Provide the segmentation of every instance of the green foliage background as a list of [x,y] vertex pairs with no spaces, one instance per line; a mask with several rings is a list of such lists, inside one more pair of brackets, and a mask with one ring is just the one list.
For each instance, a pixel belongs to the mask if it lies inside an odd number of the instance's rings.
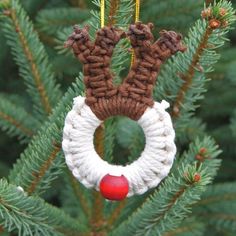
[[[163,66],[154,93],[155,100],[166,99],[171,105],[172,110],[183,84],[183,75],[189,76],[189,68],[195,68],[183,100],[179,105],[180,113],[177,118],[173,117],[177,139],[178,154],[171,172],[162,185],[142,196],[133,197],[124,203],[115,203],[102,200],[97,193],[87,190],[74,179],[65,166],[63,154],[60,149],[64,117],[70,109],[73,97],[83,93],[81,66],[71,53],[63,47],[63,43],[71,32],[74,24],[90,24],[92,37],[99,26],[99,1],[79,0],[0,0],[0,128],[0,189],[0,235],[148,235],[178,236],[223,235],[236,235],[236,82],[236,30],[231,28],[235,26],[235,13],[228,1],[162,0],[153,0],[141,1],[141,21],[146,22],[153,22],[155,26],[154,34],[158,38],[158,31],[165,29],[178,31],[182,33],[188,49],[186,53],[177,55]],[[104,158],[110,162],[123,164],[137,159],[145,144],[145,140],[142,130],[132,121],[124,117],[111,118],[105,122],[104,137],[101,141],[104,145]],[[218,20],[218,8],[226,8],[228,13],[225,19],[229,26],[212,31],[202,52],[198,50],[209,23],[201,18],[201,12],[210,1],[214,5],[215,16]],[[117,46],[111,67],[116,74],[117,84],[126,73],[130,63],[129,42],[124,41]],[[120,1],[108,0],[107,5],[107,22],[110,7],[116,2],[120,2],[115,21],[118,26],[127,29],[128,24],[133,21],[134,1],[128,0]],[[193,181],[196,173],[202,175],[199,182]],[[193,58],[198,53],[199,61],[192,66]],[[21,186],[25,192],[16,187]],[[232,1],[233,8],[236,3]]]

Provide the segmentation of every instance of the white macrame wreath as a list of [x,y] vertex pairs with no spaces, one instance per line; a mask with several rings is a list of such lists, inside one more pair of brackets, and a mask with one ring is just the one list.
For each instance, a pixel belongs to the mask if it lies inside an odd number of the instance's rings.
[[69,168],[77,179],[88,188],[95,188],[99,190],[100,183],[103,177],[107,175],[116,176],[125,176],[128,181],[128,197],[129,197],[135,194],[142,194],[149,189],[157,186],[163,178],[167,176],[173,163],[176,151],[176,147],[174,142],[175,134],[170,116],[165,110],[170,105],[165,101],[160,102],[162,103],[155,102],[152,108],[148,108],[137,122],[142,128],[144,132],[146,140],[146,145],[140,157],[132,163],[125,166],[117,165],[113,165],[101,159],[95,150],[94,145],[94,134],[96,129],[103,121],[99,120],[92,111],[89,106],[85,104],[85,98],[80,96],[74,98],[74,104],[72,109],[68,114],[65,120],[65,124],[63,134],[63,140],[62,145],[65,155],[66,162]]

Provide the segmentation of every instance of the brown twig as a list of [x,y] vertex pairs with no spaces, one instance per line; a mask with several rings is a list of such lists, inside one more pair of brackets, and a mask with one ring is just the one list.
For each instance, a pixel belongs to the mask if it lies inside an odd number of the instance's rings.
[[90,213],[87,200],[86,199],[80,187],[80,186],[75,178],[69,170],[68,173],[70,180],[71,185],[75,195],[79,200],[79,201],[84,212],[87,217],[90,217]]
[[217,218],[219,218],[224,220],[228,220],[235,221],[236,223],[236,216],[232,214],[217,213],[216,212],[212,213],[203,213],[199,215],[201,216],[208,219]]
[[190,87],[192,83],[195,72],[195,69],[198,64],[201,57],[204,51],[204,49],[206,49],[208,44],[208,40],[211,35],[213,31],[213,29],[209,27],[208,26],[199,45],[194,55],[193,56],[192,61],[186,73],[181,75],[180,74],[182,81],[183,79],[183,84],[180,89],[178,93],[173,107],[172,116],[176,118],[180,115],[180,108],[183,101],[186,93]]
[[26,127],[25,127],[19,122],[10,116],[0,111],[0,117],[16,127],[18,129],[27,136],[30,137],[32,137],[34,133],[32,132],[34,131],[32,131]]
[[174,195],[170,201],[170,202],[167,207],[158,218],[157,221],[160,221],[163,217],[164,219],[165,215],[171,207],[173,207],[180,196],[183,195],[187,188],[188,187],[192,185],[193,183],[192,184],[184,186]]
[[32,173],[32,174],[34,178],[27,190],[28,194],[32,194],[35,190],[38,184],[49,168],[59,152],[60,152],[61,148],[61,146],[59,145],[54,145],[54,147],[49,157],[46,161],[41,167],[38,172],[36,172]]
[[71,4],[76,7],[83,8],[81,9],[87,8],[87,5],[85,1],[83,0],[70,0]]
[[126,200],[122,200],[124,201],[119,202],[118,206],[116,207],[107,221],[107,223],[108,227],[112,227],[114,223],[118,218],[121,212],[125,206],[127,201]]
[[205,0],[206,6],[209,6],[213,1],[214,0]]
[[0,227],[0,233],[3,233],[4,231],[4,229],[1,225]]
[[109,13],[108,26],[111,26],[116,24],[116,18],[115,18],[117,11],[119,8],[119,6],[120,0],[112,0],[110,4],[110,9]]
[[[103,209],[103,199],[100,193],[94,190],[93,195],[94,200],[93,205],[93,212],[91,222],[91,224],[93,228],[93,232],[96,233],[100,230],[99,229],[103,227],[104,222]],[[98,127],[95,133],[95,147],[96,151],[101,158],[104,157],[104,128],[102,125]]]
[[44,85],[42,82],[42,81],[39,70],[36,63],[35,63],[33,55],[29,47],[26,39],[24,34],[23,34],[18,21],[17,18],[16,14],[14,10],[11,10],[10,15],[16,30],[18,33],[20,41],[21,42],[24,53],[30,65],[33,77],[34,77],[35,83],[39,93],[42,105],[44,109],[47,114],[51,113],[52,108],[49,102],[49,99],[45,90]]
[[191,229],[195,228],[193,227],[197,225],[194,221],[191,225],[191,223],[186,226],[183,226],[179,227],[173,231],[164,233],[163,236],[173,236],[177,235],[181,233],[185,233],[186,232],[191,231]]

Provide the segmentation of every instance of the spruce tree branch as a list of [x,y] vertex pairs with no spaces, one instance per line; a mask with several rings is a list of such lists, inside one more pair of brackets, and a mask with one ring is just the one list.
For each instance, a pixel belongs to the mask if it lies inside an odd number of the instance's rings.
[[[199,198],[201,194],[205,189],[205,185],[209,184],[212,178],[208,174],[208,168],[197,168],[196,163],[193,163],[193,165],[187,164],[177,170],[179,177],[173,175],[168,177],[160,188],[150,198],[146,200],[144,204],[131,215],[128,220],[121,223],[117,228],[113,230],[112,235],[117,236],[124,234],[128,236],[137,235],[153,235],[158,229],[159,235],[161,235],[177,227],[187,215],[192,206]],[[197,172],[202,179],[195,178]],[[132,225],[132,227],[127,227],[128,225]]]
[[186,190],[186,189],[191,188],[194,184],[194,182],[193,182],[188,185],[182,186],[176,194],[172,197],[167,205],[167,206],[160,216],[158,218],[155,223],[157,225],[160,220],[164,218],[167,213],[175,204],[179,198],[183,195]]
[[119,202],[118,206],[115,208],[109,217],[108,221],[107,219],[107,224],[109,228],[113,228],[112,227],[120,215],[121,212],[125,206],[127,202],[128,201],[124,200],[120,202]]
[[85,21],[90,17],[89,12],[86,10],[82,10],[78,8],[66,7],[59,7],[61,8],[46,9],[39,12],[36,19],[36,26],[37,30],[41,33],[41,36],[45,34],[48,36],[51,36],[55,41],[55,36],[57,33],[69,28],[73,25],[84,22]]
[[116,24],[116,14],[119,7],[120,0],[111,0],[110,3],[110,8],[108,20],[108,26],[111,26]]
[[27,194],[21,190],[20,190],[14,185],[8,184],[6,180],[0,179],[0,202],[1,222],[6,231],[10,231],[11,232],[15,230],[19,232],[24,232],[24,235],[61,235],[60,233],[64,232],[64,231],[69,233],[66,235],[78,235],[78,232],[86,232],[86,228],[81,224],[66,214],[61,210],[47,203],[43,200],[37,197],[27,196]]
[[18,137],[18,139],[25,142],[29,140],[36,132],[38,128],[40,123],[30,114],[26,111],[18,101],[19,98],[15,95],[13,96],[0,93],[0,128],[10,136],[14,136]]
[[195,222],[191,223],[189,223],[185,226],[183,226],[183,225],[177,228],[173,231],[164,233],[162,236],[173,236],[183,233],[190,232],[192,229],[193,228],[199,225]]
[[235,194],[231,193],[226,193],[228,194],[223,194],[222,196],[222,194],[219,196],[211,196],[204,199],[202,199],[195,204],[197,206],[202,205],[206,205],[217,202],[226,200],[229,201],[227,200],[231,201],[235,201],[236,199],[236,194],[234,193]]
[[206,219],[217,219],[226,220],[235,221],[236,223],[236,215],[231,214],[227,214],[221,213],[211,212],[213,213],[207,213],[199,214],[200,216],[205,218]]
[[185,74],[180,75],[184,83],[183,84],[180,89],[178,93],[175,101],[173,107],[172,116],[176,118],[180,115],[180,108],[184,100],[186,92],[187,92],[190,87],[192,83],[195,72],[195,69],[205,49],[207,48],[208,40],[211,35],[213,31],[213,29],[212,28],[208,26],[198,47],[194,55],[187,71]]
[[61,146],[58,144],[54,144],[54,148],[49,157],[46,161],[41,167],[38,171],[37,173],[32,173],[32,174],[34,177],[33,181],[32,181],[27,190],[28,194],[30,194],[31,195],[35,190],[37,186],[40,181],[44,176],[50,167],[57,156],[57,155],[61,150]]
[[34,57],[28,45],[27,40],[21,29],[20,25],[17,18],[15,10],[12,9],[10,12],[10,16],[12,20],[16,30],[18,33],[20,41],[22,45],[22,47],[30,65],[35,82],[37,88],[40,95],[42,106],[43,104],[44,109],[47,114],[51,113],[52,108],[49,102],[49,98],[48,97],[41,78],[37,65],[34,60]]
[[80,203],[83,210],[83,211],[87,217],[90,217],[90,212],[89,208],[88,203],[83,193],[83,191],[82,191],[78,182],[69,170],[67,170],[67,172],[69,176],[70,181],[74,194],[78,199]]
[[0,118],[1,118],[8,122],[21,132],[25,134],[25,136],[30,137],[32,137],[34,133],[33,131],[26,127],[18,121],[12,117],[7,114],[6,114],[1,111],[0,112]]
[[[103,203],[103,199],[100,193],[94,190],[93,193],[93,199],[94,197],[93,206],[93,212],[91,222],[92,228],[93,226],[93,231],[95,232],[99,231],[102,226],[103,226],[104,222],[103,209],[104,205]],[[99,156],[102,158],[104,157],[104,127],[102,123],[97,129],[95,133],[95,149]]]
[[70,2],[73,6],[78,7],[82,9],[86,8],[87,6],[86,2],[83,0],[70,0]]
[[[72,99],[77,96],[82,94],[83,89],[83,85],[81,80],[77,79],[76,82],[61,99],[58,105],[54,110],[52,115],[49,117],[49,121],[45,123],[36,136],[32,140],[29,145],[25,150],[17,161],[10,173],[9,178],[10,182],[25,189],[29,189],[29,187],[36,179],[37,183],[37,187],[34,191],[34,193],[41,193],[50,186],[50,183],[61,173],[65,163],[64,159],[62,156],[62,152],[59,152],[59,148],[61,143],[62,133],[65,118],[67,113],[71,108]],[[36,178],[32,173],[38,172],[36,173],[43,172],[39,170],[43,170],[44,176],[41,175],[40,179]],[[57,154],[60,158],[55,158],[53,152],[57,152]],[[44,169],[47,165],[48,169]],[[47,159],[51,157],[50,161]]]
[[205,0],[206,6],[209,6],[213,1],[214,0]]

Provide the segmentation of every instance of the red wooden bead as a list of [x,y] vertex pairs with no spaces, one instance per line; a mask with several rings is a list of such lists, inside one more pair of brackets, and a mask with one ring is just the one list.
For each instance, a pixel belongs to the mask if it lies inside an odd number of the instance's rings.
[[125,176],[114,176],[107,174],[102,179],[100,183],[100,191],[103,197],[107,199],[112,200],[119,201],[125,199],[128,193],[129,189],[129,185],[128,181]]

